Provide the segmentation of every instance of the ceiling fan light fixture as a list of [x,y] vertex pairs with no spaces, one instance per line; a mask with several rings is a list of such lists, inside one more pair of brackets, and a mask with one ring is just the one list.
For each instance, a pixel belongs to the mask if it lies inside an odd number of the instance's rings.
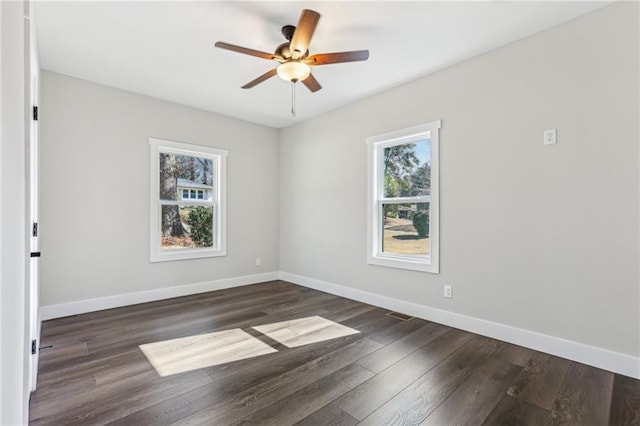
[[309,66],[304,63],[296,61],[290,61],[282,64],[277,67],[277,73],[279,77],[286,81],[292,82],[303,81],[309,76],[311,71]]

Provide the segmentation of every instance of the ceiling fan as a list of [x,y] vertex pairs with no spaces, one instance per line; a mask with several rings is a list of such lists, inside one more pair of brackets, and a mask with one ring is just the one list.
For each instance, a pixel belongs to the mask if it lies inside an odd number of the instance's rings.
[[322,87],[311,72],[310,66],[314,66],[367,60],[369,56],[368,50],[327,53],[309,55],[309,44],[320,17],[319,13],[313,10],[303,9],[297,27],[290,25],[283,26],[281,32],[288,41],[278,46],[273,54],[243,47],[219,41],[215,43],[216,47],[278,62],[278,66],[246,84],[241,88],[249,89],[269,79],[277,74],[284,80],[294,83],[300,81],[312,92],[319,91]]

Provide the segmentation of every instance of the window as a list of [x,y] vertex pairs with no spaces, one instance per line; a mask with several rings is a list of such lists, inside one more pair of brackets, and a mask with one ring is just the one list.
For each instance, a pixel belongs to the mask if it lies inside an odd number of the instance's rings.
[[150,138],[150,187],[150,261],[154,262],[220,256],[226,255],[225,230],[226,190],[226,163],[227,151],[218,149]]
[[385,134],[367,138],[369,157],[368,258],[369,264],[415,270],[435,273],[439,273],[439,244],[438,143],[440,120]]
[[[201,189],[193,190],[195,189],[181,189],[183,190],[178,189],[178,193],[182,193],[181,199],[198,199],[202,200],[205,199],[205,193],[208,198],[208,192],[210,191],[210,187],[205,190]],[[178,188],[181,184],[185,184],[180,181],[185,181],[185,179],[178,178]],[[193,182],[189,182],[188,184],[198,184]]]

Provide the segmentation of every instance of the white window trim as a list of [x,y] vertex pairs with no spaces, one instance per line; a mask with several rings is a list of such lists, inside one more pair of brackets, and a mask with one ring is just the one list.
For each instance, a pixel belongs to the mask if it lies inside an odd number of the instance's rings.
[[[368,149],[368,179],[367,258],[368,264],[434,273],[439,273],[439,131],[442,122],[438,120],[420,125],[366,138]],[[427,197],[430,204],[430,228],[429,232],[430,250],[429,256],[396,255],[387,253],[382,253],[380,245],[381,237],[381,203],[388,203],[389,199],[385,199],[381,182],[384,182],[383,169],[378,167],[378,159],[385,147],[409,143],[413,141],[423,140],[428,135],[431,142],[431,195],[426,197],[410,197],[394,198],[392,203],[411,203],[424,202]]]
[[[226,164],[228,151],[209,147],[187,144],[149,137],[150,151],[150,262],[157,262],[222,256],[226,256]],[[213,160],[214,165],[214,181],[213,194],[218,197],[212,196],[212,201],[192,199],[164,202],[164,204],[182,204],[186,202],[191,205],[211,205],[213,201],[214,211],[214,233],[217,237],[213,248],[195,248],[175,250],[162,250],[160,226],[161,214],[161,204],[159,198],[159,152],[169,152],[177,154],[208,158]]]

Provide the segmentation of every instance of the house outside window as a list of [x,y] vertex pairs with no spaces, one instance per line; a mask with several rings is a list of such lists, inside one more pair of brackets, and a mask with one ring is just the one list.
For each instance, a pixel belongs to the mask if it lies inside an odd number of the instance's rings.
[[222,256],[226,255],[226,165],[227,151],[213,148],[150,138],[150,255],[151,262]]
[[439,272],[439,171],[438,153],[440,120],[421,125],[367,138],[368,150],[368,264],[435,273]]
[[212,186],[187,179],[183,178],[177,178],[177,189],[179,198],[184,200],[193,199],[209,199],[211,195],[213,188]]

